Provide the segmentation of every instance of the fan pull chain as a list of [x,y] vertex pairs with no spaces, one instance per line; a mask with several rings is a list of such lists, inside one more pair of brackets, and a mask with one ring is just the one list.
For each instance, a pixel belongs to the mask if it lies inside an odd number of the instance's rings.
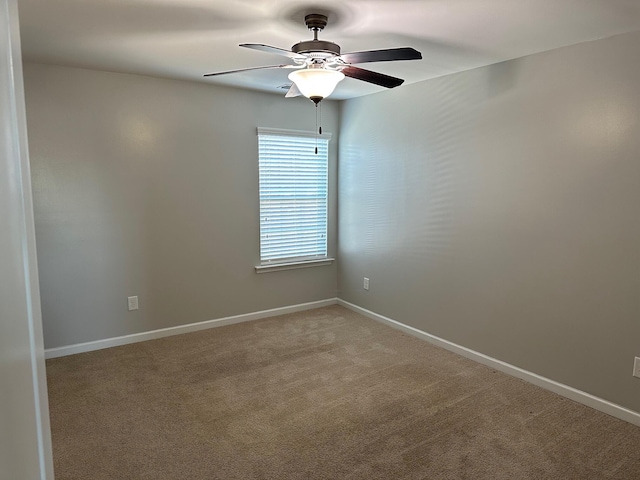
[[318,152],[318,108],[318,103],[315,104],[316,110],[316,124],[315,147],[315,153],[317,156]]

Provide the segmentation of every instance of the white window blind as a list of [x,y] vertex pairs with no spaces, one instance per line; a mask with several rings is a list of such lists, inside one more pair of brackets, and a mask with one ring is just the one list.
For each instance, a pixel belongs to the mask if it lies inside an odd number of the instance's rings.
[[327,257],[327,207],[328,185],[328,150],[329,134],[320,135],[317,139],[314,133],[287,131],[258,128],[259,160],[260,234],[260,257],[261,263],[301,261]]

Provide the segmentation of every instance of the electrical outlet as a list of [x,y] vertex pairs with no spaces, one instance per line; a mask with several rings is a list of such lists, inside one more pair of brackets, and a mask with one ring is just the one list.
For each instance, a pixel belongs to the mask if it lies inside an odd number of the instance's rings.
[[369,290],[369,287],[370,283],[369,278],[365,277],[363,279],[363,287],[365,290]]
[[139,306],[138,305],[138,297],[136,296],[131,296],[127,298],[128,302],[128,310],[130,311],[134,310],[138,310]]
[[635,357],[634,363],[633,376],[636,377],[640,378],[640,357]]

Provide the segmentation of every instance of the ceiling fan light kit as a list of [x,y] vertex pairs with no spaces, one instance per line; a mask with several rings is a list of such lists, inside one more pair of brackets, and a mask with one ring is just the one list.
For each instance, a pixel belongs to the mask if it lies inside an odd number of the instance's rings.
[[317,104],[324,98],[328,97],[332,93],[339,82],[345,78],[345,75],[340,71],[321,68],[309,68],[301,70],[297,70],[289,74],[288,78],[295,83],[301,94],[310,99]]
[[402,84],[405,80],[354,66],[353,64],[384,61],[417,60],[422,58],[421,52],[409,47],[374,50],[341,54],[340,46],[335,43],[318,39],[318,33],[326,27],[328,18],[325,14],[312,13],[305,16],[305,24],[313,33],[314,39],[297,43],[289,50],[262,44],[240,44],[241,47],[272,53],[287,57],[295,63],[289,64],[256,67],[230,71],[205,74],[204,76],[217,76],[241,71],[276,68],[296,70],[288,75],[293,84],[285,97],[292,97],[302,95],[312,100],[316,105],[333,92],[337,85],[345,76],[391,89]]

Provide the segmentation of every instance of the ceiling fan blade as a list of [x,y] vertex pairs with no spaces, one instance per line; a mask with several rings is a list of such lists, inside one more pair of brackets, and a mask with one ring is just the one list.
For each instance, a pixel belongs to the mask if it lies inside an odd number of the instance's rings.
[[372,62],[408,60],[415,60],[422,59],[422,56],[420,52],[410,47],[404,47],[398,48],[347,53],[341,55],[342,60],[349,64],[354,64]]
[[356,79],[388,88],[393,88],[402,84],[404,80],[399,78],[390,76],[369,70],[368,70],[353,66],[346,66],[340,70],[344,75]]
[[276,65],[266,66],[252,67],[246,68],[227,71],[210,73],[202,75],[205,77],[224,75],[229,74],[247,71],[265,69],[271,69],[278,68],[282,69],[293,68],[301,68],[297,65],[292,65],[285,64],[281,65]]
[[291,51],[282,49],[280,48],[262,44],[240,44],[239,46],[265,52],[270,53],[276,54],[294,59],[305,60],[306,58],[305,56]]
[[299,90],[295,82],[293,82],[290,88],[287,93],[286,92],[285,98],[290,98],[295,97],[303,95],[302,94]]

